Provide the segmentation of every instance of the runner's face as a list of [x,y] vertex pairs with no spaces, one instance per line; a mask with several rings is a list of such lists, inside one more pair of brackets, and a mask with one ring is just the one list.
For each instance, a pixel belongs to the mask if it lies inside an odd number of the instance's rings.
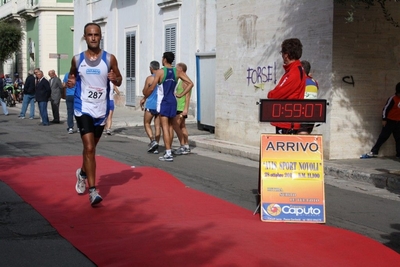
[[86,28],[85,35],[85,39],[89,48],[99,48],[99,46],[101,38],[101,33],[99,27],[98,27],[95,25],[90,25]]

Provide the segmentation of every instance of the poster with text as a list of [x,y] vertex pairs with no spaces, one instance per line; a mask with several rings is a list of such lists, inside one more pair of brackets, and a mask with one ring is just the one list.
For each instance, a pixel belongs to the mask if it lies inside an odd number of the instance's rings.
[[292,222],[315,223],[325,223],[325,205],[322,135],[295,135],[261,134],[260,166],[261,220],[265,222]]

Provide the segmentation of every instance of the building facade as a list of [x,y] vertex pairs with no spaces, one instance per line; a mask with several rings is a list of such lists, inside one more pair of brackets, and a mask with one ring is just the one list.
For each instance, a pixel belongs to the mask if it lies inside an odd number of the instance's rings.
[[33,69],[39,67],[47,74],[48,70],[53,69],[57,72],[57,75],[62,76],[69,70],[71,60],[73,53],[73,25],[74,21],[73,17],[73,0],[18,0],[14,1],[1,1],[0,8],[0,20],[20,25],[23,33],[22,50],[6,62],[3,62],[3,73],[8,74],[18,72],[24,80],[29,69]]
[[[195,82],[196,78],[196,53],[209,52],[215,52],[216,38],[216,0],[207,0],[183,1],[177,0],[159,1],[123,1],[90,0],[86,1],[75,1],[74,41],[74,52],[78,53],[86,49],[86,44],[83,38],[83,30],[86,23],[95,22],[101,26],[103,39],[102,48],[116,56],[123,79],[123,83],[119,89],[122,95],[117,104],[136,109],[142,96],[142,91],[146,77],[150,74],[149,63],[154,60],[161,62],[163,53],[167,51],[175,52],[175,63],[184,62],[188,67],[187,75]],[[191,112],[194,113],[196,109],[196,93],[192,92]]]
[[[140,98],[144,80],[149,73],[148,64],[152,59],[161,60],[162,53],[169,50],[176,53],[176,62],[185,62],[188,66],[188,74],[195,83],[191,108],[198,121],[211,125],[217,139],[258,147],[261,133],[275,133],[274,129],[269,123],[259,122],[259,107],[255,103],[267,96],[267,92],[273,89],[283,73],[280,45],[284,39],[297,37],[303,42],[303,58],[311,63],[313,77],[318,80],[320,88],[319,97],[328,100],[327,120],[312,132],[324,136],[324,157],[328,159],[355,158],[369,150],[377,138],[381,128],[381,110],[386,100],[394,91],[395,86],[400,80],[400,40],[399,29],[387,22],[379,5],[368,9],[358,8],[350,24],[346,19],[350,7],[336,3],[332,0],[311,1],[307,0],[273,1],[238,0],[233,2],[228,0],[192,0],[117,1],[87,0],[75,2],[75,35],[74,51],[79,52],[86,48],[82,38],[83,26],[90,21],[98,22],[102,28],[105,48],[116,55],[125,81],[121,88],[125,95],[122,105],[136,107]],[[386,6],[395,20],[400,21],[400,10],[397,2],[387,2]],[[379,153],[385,156],[394,156],[394,141],[389,139]]]

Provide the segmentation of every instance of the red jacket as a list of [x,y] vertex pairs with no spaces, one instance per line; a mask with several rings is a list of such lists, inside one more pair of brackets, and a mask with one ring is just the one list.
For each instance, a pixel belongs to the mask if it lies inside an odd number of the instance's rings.
[[[299,59],[287,65],[284,65],[285,73],[281,78],[279,82],[275,88],[268,93],[268,99],[304,99],[305,90],[307,77]],[[291,123],[281,123],[273,122],[272,125],[276,127],[287,129],[291,129],[292,127]],[[300,124],[295,122],[293,129],[300,129]]]
[[390,119],[388,120],[400,121],[400,97],[395,94],[389,98],[388,99],[383,109],[382,115],[382,119],[385,120]]

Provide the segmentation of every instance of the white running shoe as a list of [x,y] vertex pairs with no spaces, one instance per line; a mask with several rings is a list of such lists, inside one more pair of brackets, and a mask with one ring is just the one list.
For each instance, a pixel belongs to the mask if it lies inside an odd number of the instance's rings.
[[80,171],[81,173],[81,168],[78,168],[76,172],[77,181],[76,186],[75,188],[78,194],[83,194],[85,192],[86,188],[86,177],[82,176],[81,177]]
[[163,156],[159,157],[159,160],[162,161],[173,162],[173,157],[172,155],[168,155],[166,152]]
[[90,203],[92,206],[97,204],[101,202],[103,200],[101,196],[100,196],[96,190],[93,190],[93,191],[89,193],[89,199]]

